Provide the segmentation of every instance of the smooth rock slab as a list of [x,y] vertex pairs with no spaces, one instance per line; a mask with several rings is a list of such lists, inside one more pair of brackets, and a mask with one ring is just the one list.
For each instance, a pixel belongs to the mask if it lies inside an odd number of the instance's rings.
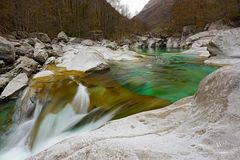
[[20,74],[9,82],[9,83],[1,94],[0,99],[3,99],[8,98],[16,93],[24,87],[27,86],[28,82],[28,78],[26,74],[24,73],[22,73]]
[[33,78],[33,79],[45,77],[50,76],[55,74],[53,72],[48,70],[43,70],[45,71],[42,71],[36,74]]
[[136,52],[130,51],[118,50],[114,51],[108,48],[100,46],[93,46],[89,47],[78,44],[73,44],[75,45],[68,45],[63,48],[64,55],[61,59],[61,63],[56,66],[60,67],[64,67],[68,70],[74,70],[86,72],[87,71],[98,70],[96,71],[108,69],[109,67],[108,63],[114,61],[136,61],[140,59],[141,55],[137,54]]
[[232,65],[240,63],[240,58],[223,57],[218,57],[218,56],[216,57],[212,57],[204,61],[205,64],[216,66],[221,66]]

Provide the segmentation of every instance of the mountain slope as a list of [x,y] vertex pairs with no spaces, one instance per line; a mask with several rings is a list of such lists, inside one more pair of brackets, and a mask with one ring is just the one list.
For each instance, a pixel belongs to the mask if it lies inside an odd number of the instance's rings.
[[166,28],[170,30],[181,30],[183,26],[190,25],[195,25],[199,28],[203,28],[206,24],[220,19],[230,20],[235,19],[239,19],[240,15],[240,0],[150,0],[148,4],[145,7],[135,18],[147,24],[150,30],[158,30],[161,28]]
[[154,28],[154,27],[163,25],[169,21],[171,16],[171,11],[174,4],[176,0],[150,0],[144,8],[135,18],[142,21],[147,24],[150,28]]

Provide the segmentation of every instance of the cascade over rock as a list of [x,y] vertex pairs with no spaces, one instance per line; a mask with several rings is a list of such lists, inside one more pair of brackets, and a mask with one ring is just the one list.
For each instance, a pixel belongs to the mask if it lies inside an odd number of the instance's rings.
[[[97,159],[101,160],[118,158],[129,159],[156,159],[160,157],[164,160],[179,159],[184,159],[188,160],[193,159],[199,160],[216,159],[222,160],[229,159],[236,159],[240,158],[239,150],[240,140],[239,122],[240,112],[238,105],[240,92],[240,71],[240,64],[237,65],[225,67],[213,73],[204,79],[200,85],[195,97],[189,97],[163,109],[146,112],[135,115],[122,119],[110,122],[101,128],[86,134],[80,134],[61,142],[29,159],[30,160],[37,160],[46,159],[53,160],[57,156],[67,160],[76,160],[80,158],[85,159]],[[231,147],[231,152],[228,151]]]

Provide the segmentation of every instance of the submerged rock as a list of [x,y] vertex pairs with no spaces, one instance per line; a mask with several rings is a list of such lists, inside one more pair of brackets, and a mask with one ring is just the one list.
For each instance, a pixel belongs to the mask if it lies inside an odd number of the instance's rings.
[[8,85],[6,87],[1,94],[0,98],[1,100],[9,98],[20,90],[24,87],[27,86],[28,82],[28,78],[26,74],[24,73],[22,73],[20,74],[10,81]]
[[239,121],[240,113],[239,105],[240,85],[240,65],[224,67],[213,73],[203,80],[195,96],[184,99],[172,105],[165,108],[138,114],[118,120],[113,121],[108,123],[101,128],[90,132],[80,134],[61,142],[29,159],[36,160],[44,159],[53,160],[57,157],[64,160],[91,159],[105,160],[106,159],[159,159],[166,160],[176,159],[193,160],[213,160],[240,159],[240,151],[239,147],[240,143],[240,125]]

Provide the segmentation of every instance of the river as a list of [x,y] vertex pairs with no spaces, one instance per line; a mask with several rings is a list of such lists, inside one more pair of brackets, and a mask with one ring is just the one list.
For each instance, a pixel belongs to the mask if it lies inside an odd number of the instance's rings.
[[[162,108],[180,99],[194,94],[201,80],[217,68],[209,66],[203,64],[204,58],[182,54],[181,51],[175,50],[170,51],[164,50],[139,50],[138,52],[149,56],[145,61],[132,63],[126,62],[118,62],[112,64],[111,70],[98,73],[85,73],[74,71],[66,71],[62,68],[58,68],[49,65],[47,69],[54,71],[54,75],[47,77],[32,80],[30,86],[25,90],[22,98],[17,103],[13,102],[5,104],[0,104],[0,132],[1,136],[0,151],[0,159],[3,160],[7,159],[20,160],[37,153],[64,139],[99,128],[108,121],[128,116],[140,112]],[[15,110],[14,119],[12,116]]]

